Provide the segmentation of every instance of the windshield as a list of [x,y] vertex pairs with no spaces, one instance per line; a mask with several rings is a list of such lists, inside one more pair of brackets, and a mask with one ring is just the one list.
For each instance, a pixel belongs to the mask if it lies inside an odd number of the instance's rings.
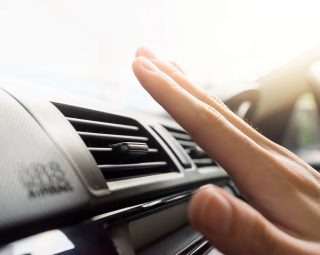
[[123,1],[88,0],[46,1],[0,1],[0,77],[2,82],[17,80],[43,86],[49,86],[93,96],[118,104],[145,106],[152,101],[138,85],[131,71],[131,64],[136,47],[147,46],[164,57],[176,60],[193,79],[203,86],[214,89],[217,93],[237,87],[241,88],[251,83],[258,77],[269,72],[294,57],[318,45],[320,40],[319,27],[320,23],[318,1],[284,1],[274,0],[264,1],[246,0],[242,1],[232,0],[200,0],[196,1],[176,0],[151,1],[147,0]]

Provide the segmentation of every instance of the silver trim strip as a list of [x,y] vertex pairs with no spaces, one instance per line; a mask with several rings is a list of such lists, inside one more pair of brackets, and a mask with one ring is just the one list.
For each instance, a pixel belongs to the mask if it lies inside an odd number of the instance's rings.
[[131,187],[135,187],[143,185],[150,184],[162,181],[164,181],[181,178],[184,176],[182,173],[178,173],[172,172],[173,173],[160,174],[156,174],[154,175],[137,178],[133,178],[131,179],[118,181],[110,182],[107,183],[110,190],[111,191],[119,190]]

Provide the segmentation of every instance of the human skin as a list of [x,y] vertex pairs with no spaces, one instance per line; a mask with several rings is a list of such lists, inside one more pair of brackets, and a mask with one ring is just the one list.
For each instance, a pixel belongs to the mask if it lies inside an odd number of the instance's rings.
[[232,112],[217,97],[209,95],[199,87],[195,85],[175,63],[165,61],[159,58],[147,48],[139,48],[136,53],[136,57],[133,62],[133,70],[137,78],[146,91],[186,130],[201,147],[225,169],[245,198],[247,203],[232,196],[220,188],[212,185],[201,188],[195,193],[190,202],[188,211],[190,223],[198,230],[217,248],[225,254],[277,254],[281,255],[320,254],[320,174],[305,162],[286,149],[263,136]]

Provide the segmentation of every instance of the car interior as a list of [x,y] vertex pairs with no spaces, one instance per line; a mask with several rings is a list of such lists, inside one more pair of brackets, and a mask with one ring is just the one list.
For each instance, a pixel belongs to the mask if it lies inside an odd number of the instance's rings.
[[[95,254],[136,255],[158,254],[179,255],[222,254],[188,223],[187,209],[190,198],[199,187],[208,184],[218,185],[231,194],[245,201],[225,170],[193,141],[192,137],[168,114],[153,101],[132,80],[124,78],[130,71],[130,61],[119,60],[120,69],[105,70],[106,74],[102,79],[101,70],[109,65],[96,65],[95,79],[101,78],[97,84],[83,76],[83,69],[100,59],[81,59],[84,49],[77,59],[67,60],[75,56],[66,53],[73,47],[76,53],[80,48],[73,43],[60,53],[59,39],[50,38],[32,46],[25,44],[39,39],[37,35],[29,34],[36,39],[24,39],[23,45],[13,43],[12,49],[6,48],[14,37],[0,45],[4,59],[0,61],[1,72],[0,79],[0,172],[0,255],[52,254],[61,255]],[[204,82],[204,87],[210,93],[217,93],[225,104],[235,113],[268,138],[292,151],[316,169],[320,170],[320,61],[320,47],[294,55],[274,67],[248,80],[212,80],[213,84],[222,81],[220,88],[210,85],[210,79]],[[8,3],[6,7],[7,15],[24,15],[23,8],[36,17],[27,17],[31,25],[41,23],[42,15],[51,15],[45,22],[52,25],[52,17],[64,17],[56,27],[62,30],[44,33],[70,37],[69,29],[74,29],[66,19],[74,5],[68,6],[60,12],[59,3],[38,7],[12,6]],[[75,15],[86,23],[77,32],[88,28],[89,20],[96,14],[98,24],[115,19],[111,10],[123,12],[126,16],[134,4],[127,2],[115,7],[108,3],[90,4],[86,1],[80,1],[81,10],[76,8]],[[179,9],[186,16],[192,12],[197,19],[205,7],[192,11],[194,7],[209,2],[189,3],[185,4],[174,0],[174,8],[168,3],[158,3],[154,7],[142,0],[152,11],[160,9],[159,14],[164,20],[167,8]],[[121,42],[118,49],[119,32],[100,55],[117,63],[116,50],[121,51],[122,44],[127,45],[128,41]],[[155,40],[154,45],[162,51],[169,49],[170,42]],[[186,66],[188,70],[199,64],[187,50],[176,55],[181,56],[186,53],[193,63]],[[5,63],[10,54],[19,63],[13,69],[12,62]],[[197,72],[191,73],[201,81],[207,76]],[[228,88],[228,84],[238,82],[247,84]],[[19,45],[32,51],[20,54]],[[209,69],[213,76],[220,71],[213,66]],[[181,36],[174,49],[178,48],[185,38]],[[132,54],[125,49],[121,56]],[[24,60],[35,53],[35,59]],[[137,22],[140,26],[144,20],[140,17]],[[226,70],[219,76],[225,76],[230,71]],[[112,32],[108,31],[106,38],[112,37]],[[76,65],[74,73],[69,67]],[[40,26],[29,31],[37,32]],[[43,57],[51,48],[53,52]],[[82,17],[87,11],[91,16]],[[116,29],[121,28],[121,23],[117,23]],[[125,24],[132,22],[130,16]],[[62,31],[63,24],[69,27]],[[212,8],[219,5],[214,1]],[[54,69],[55,64],[63,67]],[[125,31],[131,35],[128,26]],[[20,34],[24,28],[17,28]],[[19,20],[9,30],[14,29]],[[223,5],[218,8],[230,8]],[[61,45],[67,42],[61,39]],[[110,74],[110,80],[105,79]]]

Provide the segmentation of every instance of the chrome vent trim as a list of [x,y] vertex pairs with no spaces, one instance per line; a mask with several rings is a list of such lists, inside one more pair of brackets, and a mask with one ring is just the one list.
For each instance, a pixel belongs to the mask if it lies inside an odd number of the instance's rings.
[[[166,152],[151,134],[139,123],[135,120],[130,118],[89,109],[76,106],[72,106],[58,103],[53,103],[66,118],[86,145],[88,150],[96,161],[98,167],[104,176],[107,182],[120,181],[140,177],[144,177],[159,174],[179,172],[176,166]],[[122,145],[123,144],[143,144],[146,150],[139,154],[133,154],[123,151],[116,150],[114,146]]]

